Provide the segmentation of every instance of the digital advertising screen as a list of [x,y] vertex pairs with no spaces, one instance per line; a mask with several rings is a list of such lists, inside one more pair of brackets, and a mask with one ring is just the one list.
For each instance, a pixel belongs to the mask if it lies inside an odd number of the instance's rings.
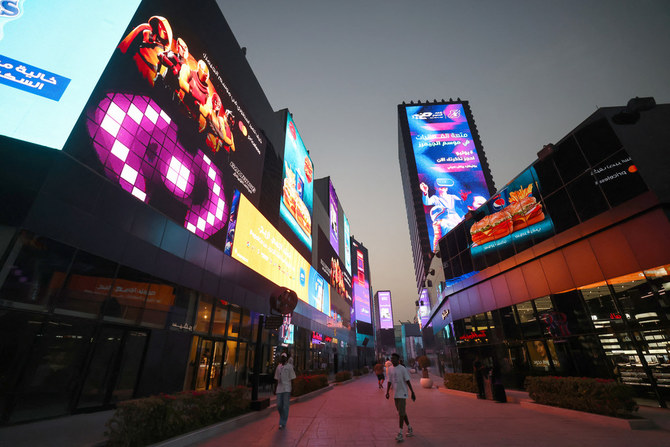
[[353,298],[356,321],[361,321],[371,323],[370,297],[369,288],[369,283],[366,281],[362,283],[357,280],[355,280],[353,284]]
[[391,291],[379,291],[377,295],[378,299],[380,326],[381,329],[393,329],[393,318],[391,296]]
[[55,149],[62,149],[88,99],[138,6],[141,0],[120,0],[112,2],[95,2],[87,0],[37,1],[0,1],[0,105],[0,134]]
[[339,236],[338,213],[339,203],[337,195],[335,190],[331,182],[329,182],[329,218],[330,243],[336,253],[339,257]]
[[269,222],[249,201],[244,195],[240,195],[236,216],[230,226],[234,228],[234,235],[228,239],[232,241],[224,252],[279,286],[286,287],[295,291],[299,299],[309,304],[310,265],[299,253]]
[[254,203],[259,201],[266,141],[243,107],[225,78],[228,58],[219,45],[205,43],[217,36],[224,19],[214,0],[199,2],[197,8],[183,8],[183,1],[144,1],[124,33],[83,114],[64,150],[93,168],[139,200],[152,206],[200,237],[222,247],[232,193],[238,189]]
[[308,304],[329,316],[331,310],[330,301],[330,287],[328,282],[312,267],[310,267],[309,282],[309,288],[308,292],[309,296],[308,300]]
[[282,325],[279,329],[279,336],[280,344],[287,345],[294,344],[294,340],[295,326],[291,322],[291,315],[285,315],[283,321]]
[[343,213],[343,222],[344,244],[344,263],[347,273],[351,274],[351,268],[352,270],[351,261],[351,241],[350,228],[349,223],[347,217]]
[[318,237],[317,270],[324,278],[327,278],[330,284],[337,293],[351,303],[352,297],[352,280],[351,275],[344,270],[341,264],[340,259],[331,245],[328,238],[321,229],[317,229]]
[[489,191],[482,167],[480,157],[462,104],[437,104],[410,106],[405,107],[413,151],[417,167],[418,179],[428,231],[433,251],[438,249],[438,240],[459,223],[467,212],[479,208],[489,197]]
[[474,262],[494,251],[499,251],[501,260],[515,254],[514,248],[518,252],[554,235],[554,227],[551,218],[545,210],[541,201],[539,184],[535,170],[531,167],[523,172],[490,201],[485,211],[486,215],[473,224],[470,230],[470,234],[472,242],[470,250]]
[[424,328],[430,316],[430,303],[428,290],[424,288],[421,290],[419,298],[418,319],[421,328]]
[[287,116],[282,185],[282,199],[280,205],[280,215],[303,243],[311,250],[312,246],[312,236],[313,184],[313,165],[306,148],[294,123],[290,112]]

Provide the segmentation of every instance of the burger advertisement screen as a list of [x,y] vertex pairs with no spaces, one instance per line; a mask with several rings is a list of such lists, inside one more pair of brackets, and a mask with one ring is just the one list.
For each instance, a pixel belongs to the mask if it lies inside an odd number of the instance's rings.
[[330,242],[336,254],[339,256],[339,235],[338,216],[338,212],[339,204],[337,195],[333,186],[331,182],[329,182],[329,211],[330,223],[329,227],[330,235]]
[[380,329],[393,329],[393,319],[391,297],[391,291],[379,291],[377,296],[378,296],[380,324]]
[[328,238],[320,228],[318,231],[318,262],[317,269],[320,274],[328,280],[334,291],[351,303],[352,295],[352,280],[350,275],[343,269],[339,258],[330,243]]
[[514,255],[514,250],[505,250],[516,246],[517,253],[523,247],[531,246],[552,235],[554,231],[551,218],[545,211],[540,199],[539,183],[533,167],[522,173],[493,198],[489,203],[486,215],[471,226],[470,231],[472,242],[470,250],[474,261],[493,251],[497,250],[503,254],[502,259]]
[[287,116],[286,133],[284,151],[283,181],[282,198],[280,205],[280,214],[284,220],[291,228],[301,241],[311,250],[312,244],[313,177],[313,165],[305,146],[290,114]]
[[50,1],[41,2],[15,0],[0,2],[0,102],[0,134],[55,149],[61,150],[116,46],[139,4],[140,0],[120,0],[112,2],[93,2],[88,0]]
[[346,271],[351,275],[351,245],[350,238],[351,240],[350,232],[350,228],[349,223],[347,217],[343,213],[343,221],[344,243],[344,263]]
[[229,57],[216,45],[204,43],[227,39],[220,31],[224,19],[214,1],[198,2],[198,7],[184,8],[182,1],[144,1],[127,28],[85,109],[65,150],[102,174],[139,200],[156,208],[198,236],[222,247],[230,202],[237,188],[256,204],[260,196],[260,188],[266,142],[225,79]]
[[436,104],[405,107],[417,169],[419,186],[431,245],[434,251],[438,249],[437,241],[457,225],[468,211],[478,208],[489,198],[488,189],[477,148],[462,104]]

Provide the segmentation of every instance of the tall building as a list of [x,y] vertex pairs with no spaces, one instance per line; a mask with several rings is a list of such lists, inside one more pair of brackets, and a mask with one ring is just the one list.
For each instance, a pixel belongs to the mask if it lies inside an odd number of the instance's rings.
[[424,286],[431,260],[437,249],[439,240],[459,223],[468,211],[476,209],[496,191],[468,101],[458,101],[400,104],[398,108],[399,148],[399,160],[418,292]]
[[[120,401],[154,394],[251,384],[252,375],[270,379],[277,348],[290,351],[298,371],[352,369],[358,364],[358,346],[352,312],[350,227],[341,205],[330,206],[319,187],[334,189],[327,176],[320,180],[290,112],[272,108],[215,1],[203,0],[188,6],[177,0],[126,0],[111,2],[70,1],[68,21],[51,19],[63,6],[56,1],[26,12],[4,28],[0,104],[0,304],[0,425],[110,408]],[[270,298],[288,289],[296,293],[296,307],[273,327],[266,320],[280,311]],[[25,35],[49,35],[49,40],[25,39]]]
[[426,325],[436,337],[432,348],[446,370],[470,372],[476,356],[500,367],[507,386],[522,387],[524,376],[545,374],[616,379],[632,386],[639,396],[654,399],[664,407],[670,395],[670,184],[667,180],[670,158],[668,153],[670,105],[655,105],[653,98],[634,98],[626,106],[601,108],[556,143],[539,151],[538,159],[439,241],[439,251],[446,280]]

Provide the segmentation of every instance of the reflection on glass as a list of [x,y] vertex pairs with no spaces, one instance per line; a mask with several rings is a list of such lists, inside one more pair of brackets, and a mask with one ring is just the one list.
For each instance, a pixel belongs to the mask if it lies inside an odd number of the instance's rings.
[[209,373],[212,351],[212,346],[213,342],[210,340],[203,340],[201,348],[200,356],[198,364],[198,369],[196,377],[195,390],[205,390],[207,383],[207,376]]
[[211,295],[201,294],[199,298],[198,307],[196,318],[195,331],[205,333],[209,332],[210,321],[213,305],[213,301]]

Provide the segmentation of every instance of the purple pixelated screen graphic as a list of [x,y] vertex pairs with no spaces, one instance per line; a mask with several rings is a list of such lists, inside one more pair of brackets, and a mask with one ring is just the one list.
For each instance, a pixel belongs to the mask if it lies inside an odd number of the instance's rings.
[[[97,155],[104,168],[105,175],[111,180],[118,183],[122,188],[144,202],[149,203],[152,193],[159,188],[166,188],[174,197],[188,208],[183,224],[186,229],[205,239],[213,235],[225,227],[228,214],[228,208],[225,200],[222,173],[205,153],[198,149],[195,155],[186,150],[178,138],[178,126],[154,101],[146,96],[110,93],[92,110],[88,112],[87,127]],[[202,199],[194,200],[193,190],[197,185],[205,186],[207,192]]]

